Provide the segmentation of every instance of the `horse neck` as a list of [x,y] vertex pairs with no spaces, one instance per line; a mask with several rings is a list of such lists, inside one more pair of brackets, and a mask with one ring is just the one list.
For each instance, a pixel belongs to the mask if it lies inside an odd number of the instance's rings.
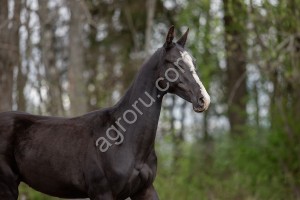
[[[115,109],[119,115],[120,111],[124,112],[129,109],[132,109],[132,105],[135,101],[139,101],[140,98],[144,100],[144,99],[148,100],[150,94],[155,101],[153,105],[154,107],[152,109],[152,106],[148,109],[143,110],[146,112],[149,112],[152,111],[155,106],[154,105],[158,105],[162,103],[161,102],[162,98],[165,93],[160,91],[156,88],[156,81],[158,77],[158,71],[159,67],[163,67],[160,65],[163,65],[159,62],[160,56],[160,52],[161,50],[159,49],[143,64],[135,79],[125,94],[121,99],[115,106]],[[160,98],[157,98],[158,94]]]
[[[162,68],[162,63],[160,62],[161,50],[159,50],[152,55],[148,61],[144,63],[136,77],[133,83],[124,96],[116,105],[114,109],[113,119],[117,119],[122,118],[120,123],[126,131],[124,133],[125,140],[130,141],[131,145],[136,145],[141,155],[145,151],[149,151],[149,147],[153,147],[157,126],[161,109],[162,99],[165,93],[160,91],[156,87],[156,81],[159,75],[158,71],[160,66]],[[126,123],[126,115],[129,120],[131,120],[130,123]],[[133,120],[135,116],[136,116],[136,120]]]

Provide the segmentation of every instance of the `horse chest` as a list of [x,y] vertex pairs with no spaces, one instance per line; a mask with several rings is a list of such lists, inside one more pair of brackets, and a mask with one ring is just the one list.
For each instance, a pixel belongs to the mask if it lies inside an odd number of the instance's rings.
[[154,180],[155,176],[155,169],[151,168],[148,164],[144,163],[146,164],[141,164],[136,166],[133,170],[123,191],[129,192],[130,193],[134,193],[144,187],[149,187],[147,186],[151,185]]
[[139,184],[140,182],[145,184],[150,183],[153,181],[154,175],[153,171],[148,164],[144,164],[140,166],[135,168],[129,179],[128,184],[132,185],[133,184]]

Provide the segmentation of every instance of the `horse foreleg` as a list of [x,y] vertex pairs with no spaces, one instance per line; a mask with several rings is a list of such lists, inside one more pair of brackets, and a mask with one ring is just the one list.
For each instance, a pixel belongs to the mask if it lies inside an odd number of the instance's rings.
[[151,186],[143,190],[131,197],[131,200],[159,200],[157,193],[153,185],[151,185]]
[[18,188],[19,182],[13,180],[13,177],[8,177],[0,173],[0,199],[3,200],[17,200],[18,198],[18,193],[19,195]]
[[19,192],[18,191],[18,187],[20,182],[17,174],[14,173],[9,164],[4,157],[0,154],[0,199],[3,200],[17,200]]

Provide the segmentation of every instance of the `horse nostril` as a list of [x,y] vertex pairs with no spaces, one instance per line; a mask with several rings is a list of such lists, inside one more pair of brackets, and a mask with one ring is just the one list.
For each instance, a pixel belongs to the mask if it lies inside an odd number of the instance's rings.
[[199,98],[199,102],[198,102],[200,107],[204,107],[204,97],[200,97],[202,98]]

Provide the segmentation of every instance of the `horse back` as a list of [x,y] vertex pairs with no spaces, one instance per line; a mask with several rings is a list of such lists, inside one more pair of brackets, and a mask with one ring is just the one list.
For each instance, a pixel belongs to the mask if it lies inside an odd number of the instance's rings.
[[50,117],[40,116],[36,115],[32,115],[24,112],[11,111],[9,112],[1,112],[0,115],[0,154],[4,152],[4,151],[8,146],[13,145],[15,141],[18,136],[15,134],[22,132],[23,132],[27,129],[32,125],[40,120],[48,120],[52,118]]
[[[13,147],[14,139],[15,139],[14,134],[15,127],[20,127],[19,125],[23,123],[17,123],[16,117],[20,115],[25,117],[25,113],[13,112],[3,112],[1,113],[0,114],[0,155],[3,156],[11,153],[13,152],[8,150]],[[24,120],[23,126],[28,126],[30,122],[28,120]]]

